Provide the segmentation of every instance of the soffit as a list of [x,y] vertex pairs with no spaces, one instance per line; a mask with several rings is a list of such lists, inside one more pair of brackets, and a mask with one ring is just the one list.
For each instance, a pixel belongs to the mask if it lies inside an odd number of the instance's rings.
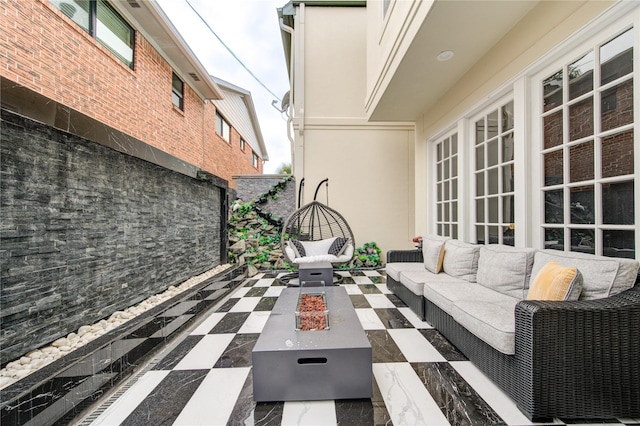
[[[403,121],[415,119],[432,106],[467,72],[539,2],[537,1],[461,1],[436,0],[432,6],[395,70],[394,69],[385,87],[381,88],[379,98],[368,110],[370,121]],[[456,54],[450,61],[440,62],[436,59],[438,52],[450,50]]]
[[129,0],[110,3],[126,17],[135,21],[136,27],[171,65],[176,73],[204,99],[220,99],[222,95],[220,89],[200,62],[159,5],[155,0]]

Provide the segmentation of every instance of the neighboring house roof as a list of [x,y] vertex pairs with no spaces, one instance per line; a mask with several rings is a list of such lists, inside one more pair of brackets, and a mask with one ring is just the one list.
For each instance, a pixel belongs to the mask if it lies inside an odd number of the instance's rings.
[[218,108],[221,113],[238,132],[243,139],[249,144],[257,155],[264,160],[269,159],[253,102],[250,92],[223,80],[212,76],[212,78],[221,89],[223,95],[223,99],[213,100],[213,104]]
[[178,75],[203,99],[220,99],[222,95],[220,89],[189,47],[160,6],[155,0],[128,0],[126,1],[114,1],[110,2],[120,13],[135,24],[136,30],[140,31],[151,45],[168,61]]

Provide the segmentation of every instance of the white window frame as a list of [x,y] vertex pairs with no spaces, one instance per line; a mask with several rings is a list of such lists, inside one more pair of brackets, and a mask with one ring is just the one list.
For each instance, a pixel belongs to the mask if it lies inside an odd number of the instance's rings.
[[216,132],[226,141],[230,143],[230,129],[231,127],[229,123],[225,118],[220,112],[216,111]]
[[[427,232],[435,234],[437,230],[436,201],[436,143],[456,128],[458,133],[459,171],[458,195],[459,205],[459,240],[475,242],[475,155],[469,141],[475,126],[473,118],[501,97],[509,95],[514,99],[514,129],[515,199],[516,247],[544,248],[543,230],[544,220],[544,202],[542,195],[544,169],[541,159],[541,129],[540,117],[542,94],[541,81],[549,76],[549,71],[581,56],[578,52],[584,53],[585,46],[592,46],[610,39],[630,26],[635,27],[634,40],[635,51],[633,76],[634,82],[634,194],[637,206],[640,199],[640,23],[640,4],[631,2],[621,2],[616,4],[546,53],[494,91],[484,96],[482,101],[469,109],[427,140],[426,160],[427,168]],[[636,258],[640,258],[640,208],[636,208],[634,221]]]
[[[544,248],[545,244],[544,231],[545,226],[544,209],[544,183],[543,138],[542,103],[543,99],[542,82],[553,72],[578,59],[588,51],[622,33],[625,29],[634,28],[634,69],[632,74],[634,105],[633,132],[634,136],[634,194],[636,206],[640,197],[640,132],[639,128],[640,108],[640,67],[638,57],[640,53],[639,35],[640,31],[640,8],[636,8],[632,13],[627,13],[612,22],[591,26],[587,36],[583,36],[580,43],[566,42],[553,60],[548,61],[529,77],[531,97],[530,108],[528,115],[531,122],[531,141],[529,154],[533,160],[533,183],[529,191],[534,198],[533,202],[536,207],[532,212],[531,225],[531,242],[533,247]],[[602,202],[596,190],[594,208],[601,210],[593,227],[597,235],[602,229],[635,229],[635,257],[640,258],[640,208],[635,208],[634,225],[620,226],[602,224]],[[573,186],[568,180],[568,158],[566,154],[563,157],[565,176],[563,188]],[[568,213],[569,206],[565,201],[565,223],[560,229],[580,228],[570,223]],[[601,255],[603,251],[602,238],[596,235],[595,253]],[[570,231],[564,231],[564,250],[570,250]],[[600,106],[597,95],[594,99],[594,114],[598,114]],[[600,166],[600,159],[596,153],[595,167]],[[594,186],[603,180],[595,179]],[[596,135],[593,140],[596,145],[598,140]],[[568,124],[564,121],[565,131]]]

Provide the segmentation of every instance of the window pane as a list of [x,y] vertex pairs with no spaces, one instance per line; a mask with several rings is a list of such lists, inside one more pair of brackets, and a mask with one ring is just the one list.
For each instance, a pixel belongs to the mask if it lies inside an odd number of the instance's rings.
[[437,231],[438,235],[442,236],[443,234],[443,226],[442,224],[438,224],[437,229]]
[[544,231],[544,235],[545,241],[544,248],[549,249],[564,250],[564,234],[563,229],[551,228],[546,228]]
[[72,20],[84,30],[88,33],[90,32],[90,0],[50,0],[51,4],[58,8],[61,12]]
[[573,99],[591,91],[593,88],[594,52],[592,51],[587,54],[575,62],[569,65],[568,71],[569,75],[569,98]]
[[443,147],[443,152],[444,158],[448,158],[450,154],[449,153],[449,139],[445,139],[442,143]]
[[458,189],[457,187],[458,183],[457,179],[452,179],[451,184],[451,199],[457,199],[458,197]]
[[594,186],[582,186],[580,187],[575,187],[570,189],[570,202],[571,218],[570,222],[576,224],[590,224],[595,223],[594,214]]
[[634,173],[634,153],[633,130],[613,135],[603,138],[602,143],[602,178],[626,175]]
[[545,191],[544,195],[545,199],[545,223],[550,224],[559,224],[564,223],[564,203],[563,192],[562,188],[557,190]]
[[593,121],[593,98],[589,96],[589,98],[579,102],[569,107],[569,140],[571,141],[593,135],[594,130]]
[[578,182],[586,180],[590,180],[594,178],[594,144],[592,140],[588,142],[570,147],[570,153],[569,157],[570,167],[570,182]]
[[489,244],[497,244],[500,242],[499,239],[499,227],[495,226],[489,226],[487,227],[489,239]]
[[511,227],[503,227],[502,231],[503,233],[503,241],[502,243],[506,245],[513,246],[515,245],[515,230]]
[[457,154],[457,133],[451,136],[451,154],[453,155]]
[[97,18],[96,39],[126,64],[131,67],[133,63],[134,31],[119,14],[118,14],[107,4],[103,1],[98,1],[97,6]]
[[512,101],[501,107],[502,115],[502,131],[504,132],[513,129],[514,122],[513,101]]
[[601,115],[602,130],[604,131],[616,128],[633,122],[633,83],[631,79],[627,81],[602,92],[601,97]]
[[514,158],[514,136],[512,132],[502,137],[502,161],[505,162],[512,161]]
[[600,48],[601,72],[601,84],[603,85],[616,79],[632,72],[633,68],[633,28],[629,30],[607,43]]
[[477,243],[480,244],[484,244],[485,242],[486,237],[485,236],[485,227],[483,226],[476,226],[476,235]]
[[498,223],[499,221],[498,213],[499,211],[499,198],[497,197],[487,198],[488,208],[488,222],[491,223]]
[[438,143],[437,146],[437,161],[441,161],[442,159],[442,143]]
[[442,178],[444,179],[448,179],[450,175],[449,164],[449,159],[447,158],[444,162],[444,168]]
[[499,151],[498,140],[497,138],[492,140],[487,143],[487,166],[490,167],[498,164],[498,153]]
[[503,206],[502,205],[503,211],[502,223],[514,223],[514,196],[510,195],[511,196],[506,196],[502,198]]
[[635,259],[635,232],[632,230],[603,230],[603,255],[606,256],[628,258]]
[[603,223],[607,224],[634,225],[634,181],[607,184],[602,184]]
[[563,183],[563,150],[557,150],[544,154],[544,180],[545,186],[557,185]]
[[595,254],[595,244],[594,229],[570,229],[571,239],[571,251],[581,252],[586,253]]
[[483,145],[476,147],[476,170],[480,170],[484,168],[484,145]]
[[483,223],[485,220],[484,199],[477,199],[476,202],[476,222],[481,223]]
[[452,224],[451,227],[451,237],[454,239],[458,239],[458,227],[456,224]]
[[543,84],[544,95],[544,112],[548,111],[562,104],[562,100],[563,72],[559,70],[557,73],[549,77],[545,80]]
[[449,222],[450,220],[450,203],[443,203],[443,207],[444,219],[445,222]]
[[437,168],[436,173],[437,174],[436,177],[437,180],[440,181],[444,178],[442,172],[442,163],[438,163],[436,167]]
[[498,181],[498,168],[494,168],[487,171],[488,185],[488,194],[496,194],[499,192],[498,189],[499,188]]
[[485,140],[484,123],[484,119],[481,119],[476,122],[476,145],[484,141]]
[[484,172],[480,172],[476,174],[476,195],[479,196],[485,195],[484,192]]
[[443,181],[443,185],[444,193],[443,191],[444,199],[445,200],[450,200],[450,188],[449,181],[445,181],[444,183]]
[[437,221],[440,222],[442,221],[443,215],[442,211],[443,209],[442,204],[438,204],[437,207]]
[[442,201],[443,199],[443,183],[441,182],[437,184],[437,197],[438,201]]
[[563,142],[563,124],[562,111],[559,111],[548,116],[544,117],[544,149],[546,149],[557,146],[561,145]]
[[502,193],[514,192],[514,184],[513,165],[502,166],[503,176],[502,180],[503,184]]
[[218,114],[216,114],[216,132],[220,135],[222,136],[223,129],[222,122],[223,124],[223,120],[222,117]]
[[452,202],[451,205],[451,221],[453,222],[457,222],[458,218],[458,203],[456,202]]
[[493,138],[498,135],[498,110],[491,112],[487,117],[487,139],[489,139]]
[[458,172],[457,156],[451,158],[451,172],[450,177],[455,177],[458,175],[457,170]]

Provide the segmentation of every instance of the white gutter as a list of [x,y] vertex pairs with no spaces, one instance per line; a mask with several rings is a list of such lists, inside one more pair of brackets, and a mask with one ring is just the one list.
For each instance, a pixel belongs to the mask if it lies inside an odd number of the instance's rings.
[[285,31],[291,35],[291,50],[289,67],[290,71],[289,87],[290,87],[288,111],[287,126],[287,136],[291,144],[290,146],[292,159],[293,159],[293,149],[295,141],[291,133],[294,110],[293,100],[294,98],[294,86],[293,88],[294,80],[294,59],[295,53],[294,44],[294,29],[291,27],[284,24],[284,19],[281,17],[279,20],[281,30]]

